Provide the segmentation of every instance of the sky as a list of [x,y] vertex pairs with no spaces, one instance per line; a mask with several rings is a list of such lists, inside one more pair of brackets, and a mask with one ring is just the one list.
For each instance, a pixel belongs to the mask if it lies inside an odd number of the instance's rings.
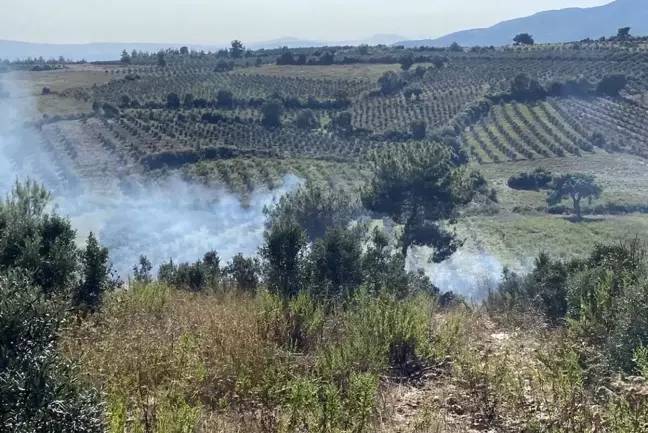
[[56,43],[115,42],[155,42],[201,44],[219,44],[235,39],[250,42],[266,41],[288,36],[312,40],[335,41],[364,39],[375,34],[396,34],[413,39],[441,36],[459,30],[489,26],[501,21],[531,14],[544,10],[571,7],[590,7],[608,3],[612,0],[331,0],[146,0],[0,0],[2,15],[0,19],[0,39]]

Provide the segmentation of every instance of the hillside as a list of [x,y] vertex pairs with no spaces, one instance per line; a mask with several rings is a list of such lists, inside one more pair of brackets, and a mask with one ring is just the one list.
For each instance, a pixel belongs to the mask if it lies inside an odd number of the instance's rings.
[[18,432],[77,433],[465,433],[645,433],[648,415],[648,45],[638,39],[632,43],[604,41],[465,50],[375,46],[197,53],[172,48],[92,63],[21,61],[0,64],[0,283],[0,423]]
[[514,36],[521,33],[531,33],[537,43],[552,43],[576,41],[588,38],[597,39],[602,36],[611,36],[616,34],[618,29],[622,27],[632,27],[632,33],[636,36],[648,36],[648,3],[642,0],[617,0],[609,4],[597,7],[587,8],[571,8],[560,10],[544,11],[531,16],[502,22],[488,28],[459,31],[436,39],[409,41],[405,41],[399,44],[409,47],[425,46],[444,47],[456,42],[463,46],[501,46],[511,44]]

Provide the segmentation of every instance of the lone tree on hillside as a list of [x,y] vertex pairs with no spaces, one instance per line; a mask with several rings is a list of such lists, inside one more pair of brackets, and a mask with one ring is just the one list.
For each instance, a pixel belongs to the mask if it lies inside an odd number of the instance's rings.
[[534,39],[533,39],[532,35],[531,35],[527,33],[522,33],[515,36],[514,41],[515,45],[534,45],[535,43]]
[[234,40],[231,42],[231,46],[230,53],[232,58],[235,59],[242,58],[244,53],[245,49],[242,42],[239,40]]
[[364,206],[369,210],[388,215],[397,223],[405,226],[401,240],[401,252],[405,255],[410,247],[416,245],[435,247],[433,260],[437,263],[443,261],[452,255],[462,244],[453,235],[440,226],[441,221],[452,218],[460,206],[470,203],[479,187],[485,183],[482,177],[474,173],[469,173],[453,164],[451,152],[439,143],[405,143],[381,150],[374,154],[371,162],[372,178],[363,189],[361,195]]
[[234,103],[234,97],[232,91],[222,89],[217,92],[217,105],[220,107],[225,107],[229,108],[233,107]]
[[353,133],[352,116],[349,111],[343,111],[337,116],[333,118],[331,124],[334,129],[338,131],[344,135],[350,135]]
[[164,51],[159,51],[157,55],[158,61],[158,66],[162,67],[166,67],[167,64]]
[[574,211],[578,221],[582,220],[582,216],[580,203],[583,198],[588,199],[591,203],[591,200],[599,198],[602,192],[602,187],[596,181],[594,176],[578,173],[573,174],[568,174],[556,177],[550,186],[550,190],[547,199],[547,203],[551,206],[559,204],[562,200],[572,198]]
[[316,129],[319,125],[319,121],[311,109],[301,110],[295,121],[296,126],[301,129]]
[[632,27],[623,27],[618,30],[618,33],[616,39],[619,41],[626,41],[632,38],[630,34],[631,28]]
[[413,138],[417,140],[421,140],[425,139],[427,132],[427,123],[422,120],[415,120],[410,123],[410,130]]
[[177,93],[172,92],[167,95],[167,100],[166,104],[167,108],[171,109],[176,110],[180,108],[180,99]]
[[463,47],[456,42],[454,42],[450,45],[449,50],[449,51],[454,52],[460,52],[464,51]]
[[403,84],[399,76],[393,71],[385,71],[382,75],[378,80],[378,84],[383,94],[388,95],[400,90]]

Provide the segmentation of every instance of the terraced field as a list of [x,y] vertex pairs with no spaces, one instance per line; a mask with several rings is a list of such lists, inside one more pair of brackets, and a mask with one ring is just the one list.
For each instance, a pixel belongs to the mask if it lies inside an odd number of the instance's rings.
[[[578,50],[568,43],[527,49],[483,49],[460,52],[429,50],[411,51],[416,64],[408,71],[401,71],[397,61],[404,51],[371,47],[365,55],[350,47],[335,49],[334,66],[278,66],[270,64],[280,51],[254,52],[251,57],[236,60],[233,72],[214,71],[222,58],[210,53],[184,56],[168,51],[166,68],[156,65],[156,55],[134,58],[132,65],[82,65],[41,75],[22,73],[23,84],[38,101],[32,108],[50,116],[46,122],[31,130],[31,145],[43,147],[57,164],[61,184],[76,182],[102,194],[118,194],[123,180],[152,173],[156,177],[176,170],[184,177],[212,185],[224,186],[245,195],[257,188],[276,186],[283,175],[290,172],[328,183],[361,184],[363,164],[372,150],[415,138],[410,132],[412,121],[422,121],[427,133],[422,140],[452,139],[467,151],[472,163],[486,167],[506,162],[538,164],[542,162],[623,153],[648,159],[648,109],[641,99],[648,93],[648,53],[636,46],[632,51],[619,46],[583,44]],[[627,77],[627,84],[620,96],[553,97],[534,102],[489,103],[483,111],[484,97],[509,90],[513,78],[524,72],[544,85],[586,78],[593,86],[606,75],[620,73]],[[274,98],[284,104],[280,127],[265,127],[263,103]],[[394,92],[381,93],[380,77],[388,72],[395,73],[399,82]],[[223,105],[217,101],[219,90],[231,92],[233,102]],[[177,94],[181,105],[173,107],[167,105],[168,94]],[[46,87],[50,78],[53,95],[37,95],[41,86]],[[307,127],[297,126],[307,108],[310,116]],[[350,124],[340,128],[338,118],[349,113]],[[106,115],[103,104],[113,105],[118,115]],[[317,51],[298,50],[310,59],[317,55]],[[262,59],[260,67],[252,66],[258,58]]]

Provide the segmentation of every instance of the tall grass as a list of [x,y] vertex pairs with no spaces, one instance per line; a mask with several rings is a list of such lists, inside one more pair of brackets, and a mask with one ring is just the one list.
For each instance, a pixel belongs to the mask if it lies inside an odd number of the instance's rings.
[[258,430],[271,425],[282,431],[369,431],[379,410],[378,399],[385,377],[396,372],[403,377],[431,362],[446,349],[434,345],[431,336],[434,307],[433,298],[421,298],[400,302],[388,295],[373,297],[364,292],[325,315],[323,306],[306,292],[288,301],[261,289],[255,296],[225,292],[202,294],[177,291],[155,283],[147,285],[135,285],[127,292],[113,294],[107,298],[104,309],[90,321],[67,331],[64,352],[81,364],[87,381],[106,392],[109,408],[108,415],[111,432],[176,432],[193,431],[203,424],[220,425],[234,413],[245,413]]

